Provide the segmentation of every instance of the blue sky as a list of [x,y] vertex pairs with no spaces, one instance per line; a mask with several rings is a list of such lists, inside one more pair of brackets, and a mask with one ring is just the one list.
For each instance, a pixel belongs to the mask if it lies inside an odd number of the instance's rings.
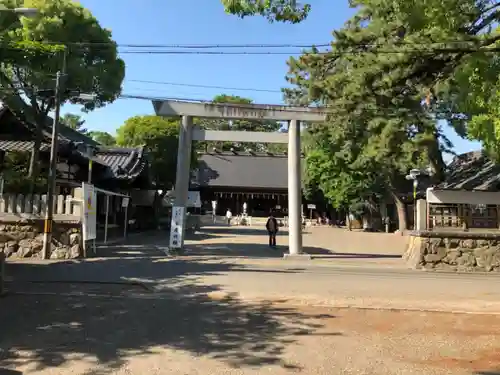
[[[119,44],[297,44],[327,43],[332,40],[331,31],[342,26],[352,13],[346,0],[314,0],[311,14],[307,21],[297,25],[269,23],[263,18],[255,17],[242,20],[226,14],[219,0],[81,0],[82,5],[90,9],[103,26],[112,30],[115,41]],[[131,82],[135,80],[157,81],[203,85],[278,90],[286,84],[284,77],[287,71],[285,55],[264,56],[253,56],[161,55],[137,55],[125,54],[121,56],[126,61],[126,74],[123,93],[146,96],[209,99],[220,93],[239,95],[250,98],[259,103],[277,104],[282,102],[281,92],[236,91],[148,84]],[[121,99],[103,108],[82,116],[86,119],[86,127],[92,130],[100,130],[112,133],[128,118],[135,115],[153,114],[151,102],[143,100]],[[457,153],[478,149],[480,144],[461,139],[450,129],[447,134],[455,145]],[[65,105],[62,112],[82,114],[77,106]]]

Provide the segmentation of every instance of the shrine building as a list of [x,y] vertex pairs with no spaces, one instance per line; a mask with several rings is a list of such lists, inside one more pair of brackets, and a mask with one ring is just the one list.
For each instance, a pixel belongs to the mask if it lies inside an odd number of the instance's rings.
[[288,181],[287,154],[281,154],[245,152],[235,151],[231,152],[213,151],[198,154],[198,169],[193,173],[190,190],[199,191],[202,204],[202,214],[212,211],[212,201],[217,200],[217,215],[223,215],[229,208],[235,216],[243,212],[243,203],[247,202],[247,210],[249,215],[256,217],[268,215],[271,209],[275,210],[277,216],[287,215],[288,201]]

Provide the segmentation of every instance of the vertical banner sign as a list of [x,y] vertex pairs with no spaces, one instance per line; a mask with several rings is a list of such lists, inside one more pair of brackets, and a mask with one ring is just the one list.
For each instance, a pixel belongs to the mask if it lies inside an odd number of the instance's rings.
[[84,241],[91,240],[96,240],[97,219],[96,221],[97,207],[97,195],[92,184],[83,183],[83,229]]
[[129,206],[129,199],[128,197],[124,197],[122,200],[122,208],[125,208]]
[[182,238],[184,231],[184,215],[185,207],[178,207],[174,206],[172,209],[171,232],[170,233],[170,248],[181,248],[182,244]]

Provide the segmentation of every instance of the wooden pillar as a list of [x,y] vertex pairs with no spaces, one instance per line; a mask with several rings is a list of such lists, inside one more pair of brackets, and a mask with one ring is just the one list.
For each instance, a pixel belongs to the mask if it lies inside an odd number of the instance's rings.
[[6,153],[5,151],[0,151],[0,172],[1,174],[4,170],[4,165]]

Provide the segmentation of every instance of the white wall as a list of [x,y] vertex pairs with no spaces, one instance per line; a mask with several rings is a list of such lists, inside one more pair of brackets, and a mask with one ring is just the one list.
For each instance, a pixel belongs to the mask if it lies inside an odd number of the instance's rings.
[[471,205],[483,204],[500,205],[500,192],[467,191],[439,190],[428,188],[426,194],[427,202],[433,204],[473,204]]

